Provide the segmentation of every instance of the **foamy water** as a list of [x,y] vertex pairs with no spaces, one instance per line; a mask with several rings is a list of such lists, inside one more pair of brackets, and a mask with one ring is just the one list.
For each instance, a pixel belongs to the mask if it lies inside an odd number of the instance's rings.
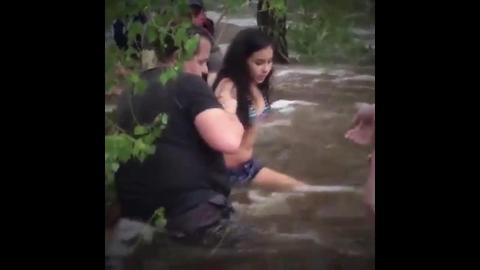
[[305,106],[314,106],[319,104],[311,102],[310,102],[302,100],[291,100],[279,99],[271,104],[271,108],[273,109],[280,110],[284,109],[289,108],[296,105]]
[[294,67],[287,69],[278,71],[275,73],[275,77],[282,77],[288,75],[294,74],[313,75],[317,75],[326,74],[326,69],[322,68],[295,68]]

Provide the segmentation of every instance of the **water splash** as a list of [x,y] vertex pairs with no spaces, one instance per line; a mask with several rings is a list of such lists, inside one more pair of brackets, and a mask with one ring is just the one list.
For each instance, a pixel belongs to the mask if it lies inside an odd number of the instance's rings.
[[355,81],[370,81],[375,82],[375,76],[371,75],[355,75],[350,77],[338,78],[331,81],[334,82],[338,82]]
[[283,70],[280,70],[275,73],[275,77],[281,77],[292,74],[314,75],[319,75],[326,74],[326,69],[317,67],[315,68],[297,68],[293,67],[291,68]]
[[311,106],[315,106],[319,104],[317,103],[316,103],[300,100],[293,100],[279,99],[271,104],[271,108],[276,110],[280,110],[288,108],[294,106],[292,105]]
[[292,122],[290,119],[278,119],[273,121],[264,123],[260,123],[260,127],[264,128],[268,128],[282,126],[291,126]]

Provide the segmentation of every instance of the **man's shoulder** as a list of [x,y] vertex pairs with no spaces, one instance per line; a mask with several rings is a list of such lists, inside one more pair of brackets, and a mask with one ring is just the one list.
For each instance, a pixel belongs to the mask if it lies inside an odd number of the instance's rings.
[[[155,68],[148,69],[142,72],[141,75],[143,79],[152,80],[159,79],[162,72],[167,71],[167,67],[153,67]],[[200,76],[189,73],[183,72],[184,71],[179,71],[177,75],[176,80],[175,79],[172,81],[192,81],[201,83],[198,81],[204,82]]]
[[174,79],[170,79],[165,85],[161,82],[160,77],[165,68],[155,68],[143,72],[141,77],[148,83],[148,92],[156,92],[160,91],[165,92],[174,92],[176,96],[189,96],[195,93],[209,92],[211,91],[209,86],[200,76],[180,71]]
[[178,76],[179,80],[182,82],[192,82],[200,84],[206,84],[206,83],[200,76],[193,74],[185,72],[180,72]]
[[206,81],[203,80],[200,76],[188,73],[182,72],[178,75],[177,80],[177,86],[187,91],[206,91],[210,88]]
[[165,69],[160,67],[156,67],[154,68],[148,69],[142,72],[141,74],[141,78],[150,82],[153,82],[159,78],[161,74]]

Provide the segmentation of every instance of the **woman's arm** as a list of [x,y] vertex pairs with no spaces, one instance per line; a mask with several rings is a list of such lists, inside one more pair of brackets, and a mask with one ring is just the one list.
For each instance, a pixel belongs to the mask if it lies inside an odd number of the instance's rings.
[[237,99],[236,90],[234,85],[232,81],[228,79],[223,79],[219,84],[215,90],[215,95],[220,104],[222,104],[222,105],[227,112],[234,114],[236,114],[237,106]]

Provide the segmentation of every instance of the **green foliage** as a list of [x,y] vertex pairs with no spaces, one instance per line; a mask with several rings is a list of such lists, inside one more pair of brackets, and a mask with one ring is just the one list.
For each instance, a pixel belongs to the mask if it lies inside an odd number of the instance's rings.
[[[121,19],[126,26],[129,49],[125,51],[118,49],[112,40],[105,40],[105,94],[109,93],[116,86],[122,86],[133,90],[134,95],[140,95],[145,92],[147,85],[140,75],[142,71],[142,54],[134,49],[132,45],[139,37],[142,44],[147,46],[162,43],[167,34],[171,34],[176,45],[180,48],[179,53],[180,58],[176,66],[165,70],[160,76],[159,80],[164,84],[177,76],[183,61],[192,56],[198,44],[198,37],[189,38],[186,31],[190,25],[188,0],[175,1],[165,0],[106,0],[105,31],[109,30],[116,19]],[[161,135],[168,122],[168,116],[160,113],[151,124],[137,124],[131,134],[119,128],[106,114],[105,155],[105,183],[107,191],[106,195],[107,205],[114,196],[114,177],[121,164],[131,159],[135,159],[142,163],[150,155],[155,154],[155,142]],[[149,18],[145,24],[133,21],[133,17],[141,12]]]
[[134,138],[125,133],[113,133],[105,136],[105,171],[107,184],[111,184],[113,182],[115,173],[118,169],[121,162],[125,162],[131,158],[134,144],[135,140]]
[[179,68],[178,66],[174,66],[169,68],[160,75],[159,80],[164,86],[169,80],[176,78],[176,77],[178,73]]
[[270,9],[272,9],[275,13],[280,15],[281,16],[285,15],[286,11],[287,13],[286,0],[269,0],[270,2]]
[[168,115],[161,113],[155,119],[151,125],[138,125],[134,127],[133,135],[129,135],[127,132],[120,130],[113,122],[105,137],[105,174],[106,204],[107,208],[116,199],[114,177],[121,164],[131,159],[135,159],[142,162],[150,155],[154,154],[155,150],[154,141],[160,137],[168,122]]
[[105,136],[105,170],[107,182],[113,181],[115,172],[117,171],[121,163],[123,163],[133,158],[142,161],[149,155],[153,154],[155,151],[154,141],[161,136],[162,132],[168,123],[168,116],[164,113],[160,113],[150,125],[136,125],[133,131],[133,136],[124,131],[119,129],[115,124],[112,124],[116,129]]
[[153,23],[147,26],[146,34],[148,42],[155,42],[159,36],[158,28],[153,25]]
[[193,57],[194,54],[196,49],[198,46],[200,40],[199,36],[194,36],[186,41],[185,46],[185,58],[188,59],[192,57]]
[[163,229],[164,228],[166,224],[165,213],[164,208],[160,208],[156,210],[152,218],[152,223],[155,227],[159,229]]
[[[127,26],[129,50],[125,51],[119,50],[113,42],[106,42],[105,51],[105,93],[109,93],[114,86],[122,85],[133,90],[135,95],[142,94],[146,91],[147,83],[140,77],[141,70],[141,54],[130,45],[139,36],[144,43],[148,43],[161,42],[171,29],[174,34],[175,43],[182,48],[181,53],[183,57],[177,66],[166,70],[161,76],[162,83],[166,83],[167,81],[176,77],[182,61],[192,55],[197,45],[197,39],[189,39],[185,30],[190,26],[188,22],[188,0],[176,1],[172,4],[167,0],[106,0],[105,30],[111,28],[113,22],[117,19],[122,19]],[[116,127],[106,128],[105,142],[106,146],[105,153],[105,168],[107,181],[112,181],[114,173],[121,163],[133,158],[142,161],[149,155],[154,153],[155,149],[153,143],[161,134],[161,130],[165,127],[167,116],[163,115],[151,126],[137,126],[131,135]],[[145,26],[139,22],[133,22],[132,18],[141,12],[150,17]],[[129,70],[127,74],[119,74],[119,67]],[[176,21],[176,25],[171,23]]]
[[371,52],[366,48],[364,43],[353,34],[353,28],[366,24],[372,23],[368,8],[365,4],[368,1],[350,0],[325,0],[320,2],[312,1],[299,1],[300,8],[295,11],[287,14],[292,21],[288,28],[287,38],[290,49],[300,54],[300,60],[303,62],[357,62]]
[[142,36],[143,34],[143,24],[140,22],[136,21],[131,23],[128,29],[128,39],[131,40],[135,40],[137,36],[138,35]]

